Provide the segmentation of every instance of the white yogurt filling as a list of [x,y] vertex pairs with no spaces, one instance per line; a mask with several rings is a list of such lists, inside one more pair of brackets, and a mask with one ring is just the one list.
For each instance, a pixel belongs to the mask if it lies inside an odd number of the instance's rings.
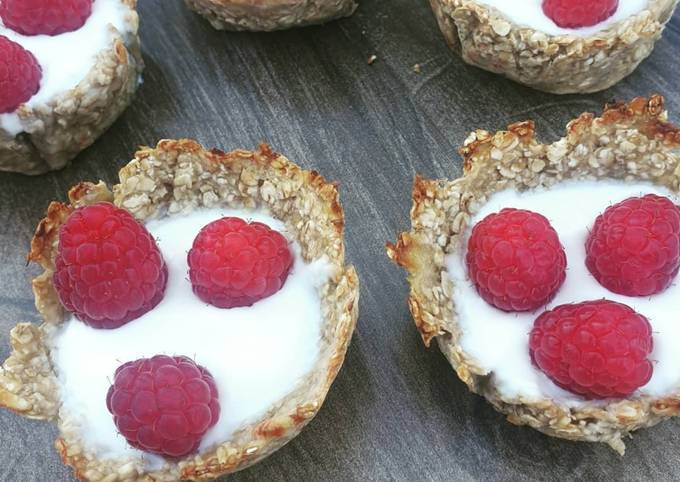
[[630,197],[652,193],[667,196],[678,204],[678,198],[666,189],[643,183],[628,184],[616,181],[571,181],[561,183],[548,190],[534,190],[521,193],[515,190],[506,190],[493,195],[470,222],[464,241],[464,249],[446,258],[448,274],[454,285],[454,300],[457,317],[462,333],[460,344],[464,351],[474,359],[475,363],[492,375],[501,395],[506,398],[533,401],[549,399],[567,406],[577,406],[585,403],[583,399],[558,387],[530,362],[528,343],[533,322],[543,309],[533,313],[506,313],[486,303],[478,294],[468,276],[464,258],[467,250],[467,240],[473,226],[488,215],[509,207],[531,210],[547,217],[558,234],[567,254],[568,262],[566,281],[555,298],[545,309],[551,309],[559,305],[605,298],[626,304],[648,318],[653,328],[654,348],[650,358],[654,363],[654,372],[650,381],[632,396],[648,395],[656,397],[666,395],[680,386],[680,320],[677,309],[680,296],[680,284],[676,282],[663,293],[647,298],[630,297],[614,294],[603,287],[594,279],[585,266],[585,244],[589,231],[596,219],[607,207]]
[[615,23],[628,18],[644,10],[648,5],[648,0],[619,0],[619,7],[613,16],[594,26],[575,29],[571,29],[559,27],[554,21],[545,15],[542,8],[543,0],[524,0],[520,2],[516,0],[475,0],[480,4],[495,8],[515,24],[525,26],[550,35],[572,35],[585,37],[598,33]]
[[[80,29],[54,36],[43,35],[31,36],[22,35],[4,26],[0,19],[0,34],[21,45],[35,56],[42,69],[42,78],[39,91],[24,104],[31,107],[47,103],[56,97],[75,88],[87,75],[95,64],[98,54],[111,46],[112,39],[111,26],[115,27],[125,38],[130,34],[126,19],[133,11],[120,0],[94,0],[91,15]],[[25,130],[17,112],[0,114],[0,127],[15,136]]]
[[201,452],[230,439],[235,430],[257,421],[280,400],[290,393],[313,368],[319,356],[322,319],[319,289],[330,278],[332,266],[324,258],[307,263],[302,259],[299,245],[293,240],[294,265],[281,291],[247,308],[221,309],[206,304],[193,294],[188,275],[187,254],[195,237],[203,226],[224,216],[234,216],[262,222],[292,239],[284,224],[262,212],[221,209],[197,210],[188,216],[173,216],[150,222],[146,226],[157,241],[168,267],[169,278],[164,298],[155,308],[141,317],[115,330],[92,329],[73,317],[61,326],[52,340],[52,358],[60,385],[63,411],[75,421],[88,449],[102,458],[143,458],[148,467],[157,467],[164,462],[161,458],[130,447],[117,430],[104,400],[117,367],[124,362],[160,354],[188,356],[211,372],[217,384],[221,409],[219,421],[204,436],[200,448]]

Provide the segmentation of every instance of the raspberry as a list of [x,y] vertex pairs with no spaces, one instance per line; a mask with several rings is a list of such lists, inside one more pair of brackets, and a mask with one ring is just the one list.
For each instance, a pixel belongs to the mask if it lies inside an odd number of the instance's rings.
[[629,296],[647,296],[664,291],[672,283],[680,268],[680,209],[667,198],[649,194],[641,198],[630,198],[609,208],[598,217],[586,243],[586,266],[599,283],[612,292]]
[[4,36],[0,36],[0,113],[7,113],[15,111],[21,104],[29,100],[39,90],[42,77],[42,69],[33,54],[26,50],[20,45],[10,40]]
[[473,229],[468,244],[466,259],[469,275],[481,297],[490,304],[504,311],[531,311],[546,305],[555,295],[565,280],[567,259],[557,234],[546,218],[541,215],[530,211],[514,209],[504,209],[499,213],[491,214],[477,224]]
[[94,328],[113,329],[139,317],[157,305],[163,297],[167,279],[167,267],[153,237],[130,213],[109,203],[99,203],[76,209],[62,226],[59,235],[59,248],[55,263],[54,284],[62,304],[78,318]]
[[160,355],[147,359],[140,359],[123,364],[116,370],[113,384],[109,389],[106,400],[107,408],[114,418],[115,425],[131,446],[149,452],[172,458],[183,457],[196,451],[204,435],[219,420],[220,408],[216,386],[212,375],[203,367],[186,357],[180,356],[172,357]]
[[560,27],[567,28],[578,28],[592,26],[604,21],[613,15],[618,8],[619,0],[543,0],[543,12]]
[[649,381],[654,368],[648,357],[653,348],[652,329],[648,320],[626,305],[606,300],[600,300],[560,306],[539,316],[535,321],[530,336],[529,349],[532,362],[556,384],[564,389],[588,399],[624,398]]
[[93,0],[0,0],[0,15],[5,26],[23,35],[48,35],[52,36],[80,29],[91,14]]
[[248,306],[277,292],[283,285],[289,273],[293,260],[286,238],[278,232],[259,222],[248,223],[242,219],[234,217],[225,217],[209,224],[202,228],[195,240],[188,254],[189,274],[193,290],[200,299],[219,308],[227,308]]

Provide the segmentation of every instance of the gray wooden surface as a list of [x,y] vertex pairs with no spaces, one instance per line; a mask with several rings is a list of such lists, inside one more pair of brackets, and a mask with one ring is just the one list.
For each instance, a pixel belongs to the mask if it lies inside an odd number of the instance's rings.
[[[463,64],[448,51],[425,0],[364,0],[354,17],[325,26],[272,34],[234,34],[215,32],[206,22],[186,10],[180,0],[140,0],[141,32],[146,63],[145,82],[135,101],[114,127],[65,171],[34,178],[0,173],[0,359],[8,356],[8,332],[18,321],[38,322],[29,283],[37,269],[24,266],[31,233],[50,200],[63,199],[69,187],[80,180],[116,181],[116,170],[129,159],[136,146],[171,137],[194,137],[206,145],[224,149],[251,148],[263,140],[305,167],[318,169],[329,179],[339,181],[347,220],[347,249],[350,260],[357,266],[362,282],[361,318],[344,366],[321,412],[297,439],[264,462],[227,480],[324,480],[680,480],[680,420],[635,434],[623,459],[605,446],[564,442],[507,423],[484,400],[467,392],[436,348],[425,350],[412,324],[406,305],[407,286],[402,271],[388,263],[383,245],[409,226],[410,188],[415,172],[432,177],[456,177],[462,168],[456,149],[473,128],[499,129],[514,121],[535,118],[542,138],[553,140],[562,135],[566,122],[586,109],[598,111],[604,102],[657,92],[665,94],[672,119],[680,121],[677,56],[680,52],[680,15],[676,15],[651,58],[631,77],[609,91],[595,95],[559,97],[536,92]],[[0,481],[73,481],[70,470],[62,466],[52,446],[56,433],[51,426],[0,411]],[[366,60],[374,53],[379,59],[369,67]],[[419,75],[411,69],[417,63],[423,66]]]

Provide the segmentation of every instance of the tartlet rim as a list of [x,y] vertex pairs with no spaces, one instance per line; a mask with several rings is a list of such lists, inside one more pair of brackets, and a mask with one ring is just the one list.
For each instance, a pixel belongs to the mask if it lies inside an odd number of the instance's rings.
[[[650,8],[650,3],[655,2],[659,3],[665,0],[648,0],[647,6],[640,11],[636,13],[612,23],[588,35],[577,35],[570,32],[564,32],[556,34],[552,34],[514,21],[503,12],[496,8],[485,4],[478,0],[448,0],[458,2],[464,7],[473,3],[490,20],[493,18],[499,18],[511,24],[513,28],[519,31],[526,30],[524,31],[538,32],[549,37],[557,42],[564,40],[580,40],[584,42],[593,42],[599,40],[606,36],[613,35],[621,35],[617,32],[617,28],[625,22],[635,19],[642,18]],[[566,29],[569,30],[578,30],[576,29]]]
[[214,28],[220,30],[249,31],[274,31],[310,25],[321,24],[352,15],[358,6],[357,0],[323,0],[312,2],[305,0],[263,0],[255,2],[251,0],[185,0],[187,7],[207,19]]

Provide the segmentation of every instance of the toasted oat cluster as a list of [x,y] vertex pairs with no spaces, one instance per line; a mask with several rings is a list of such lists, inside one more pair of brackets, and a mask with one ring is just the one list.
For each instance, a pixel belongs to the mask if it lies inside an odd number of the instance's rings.
[[496,9],[487,7],[483,0],[432,0],[432,5],[440,27],[449,46],[467,63],[505,76],[513,80],[540,90],[559,94],[597,92],[612,86],[631,73],[652,51],[656,42],[660,37],[677,4],[678,0],[650,0],[644,10],[628,18],[615,23],[596,33],[582,37],[568,34],[553,35],[522,25],[516,24]]
[[[536,140],[533,122],[514,123],[507,130],[493,134],[480,130],[472,133],[461,150],[464,161],[464,177],[451,181],[431,181],[416,177],[413,190],[412,230],[401,235],[395,244],[388,243],[387,250],[390,258],[408,271],[410,286],[409,306],[418,329],[427,347],[435,339],[463,382],[473,391],[484,396],[514,424],[530,426],[547,434],[571,440],[605,442],[621,454],[625,448],[622,439],[636,429],[650,426],[678,414],[679,399],[673,395],[658,397],[644,395],[597,404],[582,403],[570,407],[547,398],[532,403],[520,397],[503,396],[491,374],[461,347],[462,336],[452,282],[447,273],[446,258],[466,250],[465,237],[470,221],[493,194],[511,189],[523,192],[537,188],[549,188],[570,180],[598,180],[645,181],[676,194],[680,192],[680,160],[674,150],[680,147],[680,129],[668,123],[662,97],[648,98],[637,98],[629,103],[608,105],[600,118],[586,113],[568,124],[566,137],[552,144],[541,144]],[[648,323],[627,308],[604,306],[587,307],[588,316],[601,310],[615,310],[619,318],[641,339],[634,344],[640,349],[640,383],[647,379],[650,366],[645,359],[651,348]],[[556,319],[570,315],[565,311],[556,313]],[[624,383],[621,389],[629,392],[630,387]],[[674,222],[664,223],[671,229]],[[545,327],[555,326],[552,320]]]
[[304,0],[267,0],[261,1],[249,0],[245,1],[237,0],[185,0],[188,7],[206,18],[215,29],[222,30],[229,30],[270,31],[323,23],[351,15],[357,7],[355,0],[323,0],[312,2]]
[[[52,202],[32,241],[30,259],[46,270],[33,283],[37,307],[44,320],[43,325],[20,324],[11,331],[13,352],[0,369],[0,405],[29,417],[55,422],[61,431],[55,445],[63,460],[84,480],[156,481],[201,480],[239,470],[264,458],[294,437],[319,410],[330,386],[341,366],[358,316],[358,280],[353,267],[345,265],[343,240],[344,220],[336,188],[314,171],[305,171],[264,145],[254,152],[242,150],[226,153],[217,150],[207,151],[191,140],[164,140],[155,148],[145,148],[137,153],[135,159],[120,171],[120,182],[110,190],[103,184],[80,183],[69,192],[69,204]],[[69,315],[61,302],[54,283],[60,229],[78,209],[109,202],[131,214],[141,223],[162,217],[183,215],[202,208],[264,209],[287,226],[299,244],[302,258],[308,262],[325,256],[333,269],[330,278],[320,288],[322,325],[318,359],[312,371],[283,399],[262,418],[237,430],[231,438],[203,453],[195,453],[196,435],[212,424],[219,413],[217,393],[210,389],[201,397],[195,384],[210,386],[210,375],[188,359],[181,357],[133,361],[120,367],[109,394],[107,406],[130,443],[167,456],[161,468],[149,469],[138,457],[122,460],[100,459],[84,442],[75,416],[61,407],[59,387],[48,348],[54,335]],[[186,397],[193,411],[185,419],[185,424],[170,423],[169,416],[179,419],[173,408],[176,398],[167,387]],[[128,424],[130,389],[141,390],[142,416],[133,427]],[[163,417],[163,430],[155,435],[145,428],[147,417]],[[140,378],[161,377],[161,386],[135,385]],[[268,237],[261,246],[270,253]]]

